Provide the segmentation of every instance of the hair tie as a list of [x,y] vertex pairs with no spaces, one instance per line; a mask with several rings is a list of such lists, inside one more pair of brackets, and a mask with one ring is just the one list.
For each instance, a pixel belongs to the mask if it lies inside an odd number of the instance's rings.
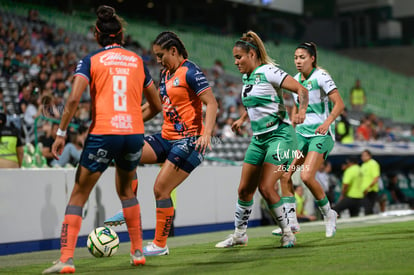
[[236,43],[240,42],[257,50],[258,48],[258,47],[247,41],[243,40],[239,39],[241,40],[236,41]]
[[106,34],[110,37],[114,37],[120,33],[122,32],[122,28],[115,34],[103,33],[105,32],[100,31],[100,30],[97,25],[95,25],[96,31],[101,34]]
[[296,47],[298,48],[296,49],[300,48],[308,50],[311,55],[312,56],[316,56],[316,54],[315,50],[312,45],[313,44],[311,44],[307,42],[303,43]]

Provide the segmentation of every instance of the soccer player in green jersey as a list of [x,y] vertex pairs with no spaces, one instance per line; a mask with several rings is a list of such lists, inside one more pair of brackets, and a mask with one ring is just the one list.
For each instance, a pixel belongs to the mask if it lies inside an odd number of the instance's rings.
[[[331,209],[330,204],[322,187],[315,177],[317,171],[328,155],[333,148],[335,137],[335,128],[334,121],[341,114],[344,109],[344,104],[336,86],[330,75],[324,70],[317,66],[317,49],[314,43],[305,42],[297,46],[294,56],[294,61],[298,72],[294,78],[309,90],[309,103],[307,108],[305,121],[299,125],[294,125],[298,142],[298,153],[289,170],[283,177],[281,182],[282,194],[282,199],[288,212],[289,223],[293,233],[298,232],[300,228],[296,218],[295,201],[292,181],[291,176],[296,170],[300,170],[301,179],[310,190],[315,198],[318,206],[324,218],[326,226],[326,237],[333,237],[336,231],[336,225],[337,213]],[[299,97],[293,94],[295,103],[292,111],[292,115],[296,114],[300,101]],[[272,232],[275,235],[281,235],[281,230],[277,229]]]
[[232,125],[233,131],[237,131],[249,117],[253,133],[252,139],[245,155],[238,192],[238,199],[235,212],[235,232],[222,241],[215,245],[219,248],[223,248],[247,244],[248,238],[246,233],[249,217],[252,211],[253,197],[257,188],[275,215],[282,230],[281,247],[293,247],[296,240],[288,224],[281,200],[273,185],[280,179],[294,158],[297,146],[296,137],[283,101],[283,89],[289,90],[298,96],[300,102],[298,111],[293,118],[295,124],[301,124],[305,119],[308,102],[308,90],[292,77],[276,66],[274,62],[268,55],[261,39],[255,32],[249,31],[236,41],[233,50],[235,64],[243,75],[242,79],[243,85],[241,96],[246,112],[236,121]]

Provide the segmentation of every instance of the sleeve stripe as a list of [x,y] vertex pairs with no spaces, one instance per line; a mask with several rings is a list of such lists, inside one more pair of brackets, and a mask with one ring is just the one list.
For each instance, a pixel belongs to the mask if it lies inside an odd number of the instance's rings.
[[89,84],[90,80],[85,74],[80,73],[76,73],[74,76],[74,77],[78,76],[84,78]]
[[205,88],[201,90],[196,93],[197,95],[198,96],[199,96],[204,93],[204,92],[210,88],[212,87],[207,86],[209,87],[205,87]]

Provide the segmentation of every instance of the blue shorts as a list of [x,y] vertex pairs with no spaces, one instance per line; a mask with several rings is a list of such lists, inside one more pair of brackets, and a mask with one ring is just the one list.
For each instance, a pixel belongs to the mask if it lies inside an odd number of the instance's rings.
[[150,145],[156,154],[158,163],[164,163],[166,159],[167,159],[180,169],[184,170],[185,172],[189,173],[197,167],[204,159],[204,157],[199,151],[195,150],[195,146],[194,142],[197,137],[185,138],[177,140],[167,140],[163,138],[160,133],[156,134],[145,137],[145,141]]
[[144,141],[144,134],[124,135],[99,135],[89,134],[85,142],[85,146],[80,159],[80,164],[92,172],[98,172],[96,171],[104,172],[111,163],[113,159],[117,167],[127,171],[133,171],[137,166],[141,158]]

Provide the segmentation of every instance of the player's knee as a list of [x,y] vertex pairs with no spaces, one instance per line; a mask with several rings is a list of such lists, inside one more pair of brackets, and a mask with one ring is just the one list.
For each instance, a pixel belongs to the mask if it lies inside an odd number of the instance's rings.
[[240,199],[244,201],[248,201],[252,200],[253,196],[252,192],[251,192],[248,190],[244,188],[239,188],[238,193],[239,200]]
[[301,180],[306,184],[307,184],[312,180],[313,176],[310,172],[304,170],[303,172],[302,170],[300,177],[301,175]]

